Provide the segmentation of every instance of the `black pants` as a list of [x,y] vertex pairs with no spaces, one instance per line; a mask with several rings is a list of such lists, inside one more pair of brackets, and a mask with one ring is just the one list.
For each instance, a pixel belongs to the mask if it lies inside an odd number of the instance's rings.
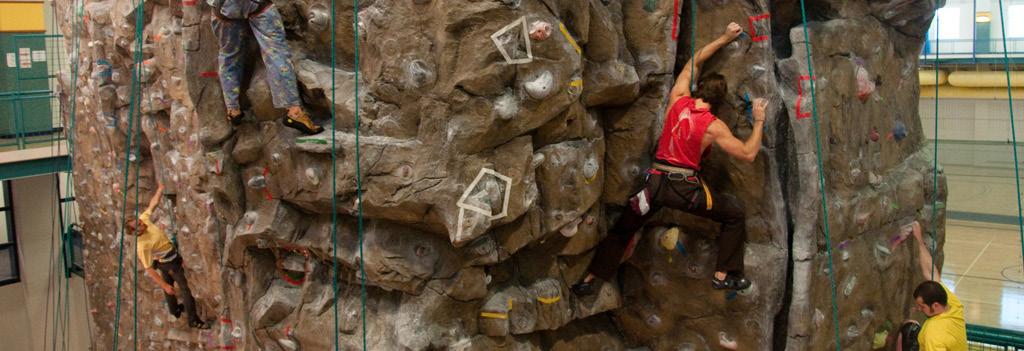
[[[182,259],[180,255],[168,263],[155,262],[155,266],[159,271],[164,281],[172,285],[177,284],[177,295],[170,295],[165,293],[165,297],[170,313],[176,316],[180,316],[182,304],[190,322],[190,323],[202,321],[198,317],[194,299],[192,296],[182,265]],[[182,300],[179,306],[179,296]]]
[[[741,275],[744,267],[744,246],[746,238],[745,213],[741,203],[731,195],[711,196],[710,191],[706,192],[700,176],[685,177],[681,175],[667,174],[651,174],[645,188],[650,194],[650,210],[645,214],[641,214],[628,207],[613,226],[608,235],[599,245],[588,270],[596,276],[608,280],[614,277],[625,254],[629,243],[634,234],[662,207],[667,207],[710,219],[721,224],[721,232],[717,239],[718,253],[716,270]],[[711,203],[709,207],[708,198]]]

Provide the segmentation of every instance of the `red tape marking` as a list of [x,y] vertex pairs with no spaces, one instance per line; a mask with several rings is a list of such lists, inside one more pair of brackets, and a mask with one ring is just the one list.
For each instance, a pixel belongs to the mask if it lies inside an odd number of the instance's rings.
[[770,18],[770,14],[768,13],[759,15],[755,16],[750,16],[749,19],[750,35],[753,42],[757,42],[764,41],[769,39],[769,35],[758,35],[756,26],[754,22],[766,20]]
[[195,6],[197,2],[197,0],[183,0],[182,3],[183,6]]
[[678,34],[679,12],[679,0],[675,0],[674,3],[673,17],[672,30],[671,36],[673,40],[678,40]]
[[812,113],[806,113],[801,111],[801,107],[803,99],[804,92],[802,87],[805,80],[809,81],[813,78],[809,76],[801,76],[798,81],[798,97],[796,101],[796,118],[800,119],[812,117]]
[[199,76],[202,77],[211,78],[218,77],[219,75],[217,71],[207,71],[199,73]]

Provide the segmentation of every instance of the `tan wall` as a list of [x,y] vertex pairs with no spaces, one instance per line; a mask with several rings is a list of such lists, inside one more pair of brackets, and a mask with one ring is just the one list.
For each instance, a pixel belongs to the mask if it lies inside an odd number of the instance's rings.
[[[51,239],[59,241],[59,235],[54,178],[52,174],[14,180],[11,184],[15,227],[21,265],[21,282],[0,287],[0,339],[3,343],[0,348],[6,350],[52,350],[54,303],[51,299],[57,291],[56,287],[50,288],[51,270],[51,253],[59,255],[59,246],[52,243]],[[70,282],[70,320],[66,341],[68,350],[88,350],[89,340],[88,312],[82,279],[74,275]],[[65,339],[59,335],[57,348],[63,349],[62,343]]]

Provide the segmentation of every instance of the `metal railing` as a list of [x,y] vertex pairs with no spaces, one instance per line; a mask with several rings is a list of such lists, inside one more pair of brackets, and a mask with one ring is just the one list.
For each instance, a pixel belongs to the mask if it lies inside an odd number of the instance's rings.
[[987,351],[992,350],[1009,351],[1024,350],[1024,333],[1016,331],[1002,329],[968,324],[967,328],[968,350],[973,351]]
[[[922,58],[934,58],[937,51],[940,56],[947,55],[974,55],[1001,54],[1004,52],[1002,39],[943,39],[941,40],[928,40],[926,41],[921,54]],[[1006,41],[1006,52],[1013,55],[1024,55],[1024,38],[1008,38]]]

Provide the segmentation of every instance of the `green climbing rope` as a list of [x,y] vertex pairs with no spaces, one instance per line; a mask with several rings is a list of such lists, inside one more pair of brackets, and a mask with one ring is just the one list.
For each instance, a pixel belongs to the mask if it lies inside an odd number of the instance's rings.
[[331,0],[330,42],[331,48],[331,124],[330,132],[331,134],[331,149],[332,179],[331,184],[332,204],[331,214],[332,220],[331,234],[332,250],[332,269],[333,273],[332,282],[332,290],[336,295],[335,302],[333,308],[333,323],[334,321],[333,336],[334,350],[339,351],[339,305],[341,301],[338,295],[338,281],[337,232],[337,186],[336,182],[337,176],[336,137],[335,133],[336,123],[336,32],[336,0]]
[[816,138],[818,174],[822,208],[823,212],[823,222],[825,239],[828,259],[828,269],[830,282],[835,342],[835,346],[837,351],[842,349],[841,345],[836,286],[832,247],[830,234],[827,195],[827,190],[825,182],[822,154],[823,150],[821,140],[819,122],[816,106],[815,78],[813,67],[811,51],[810,38],[808,28],[805,1],[800,0],[803,30],[808,70],[812,102],[812,114]]
[[[932,238],[932,243],[930,249],[930,253],[933,260],[932,266],[930,269],[930,280],[935,280],[935,274],[934,259],[937,248],[938,208],[938,184],[937,180],[938,162],[938,125],[939,103],[939,58],[940,52],[939,48],[940,41],[940,37],[936,34],[935,57],[934,63],[935,75],[935,87],[934,106],[935,110],[934,117],[934,125],[933,166],[933,191],[932,195],[933,199],[931,218],[932,230],[930,235]],[[935,16],[935,27],[938,28],[939,20],[939,16]]]
[[[125,150],[124,175],[122,185],[122,201],[120,222],[116,225],[120,226],[119,249],[117,279],[115,295],[115,312],[112,350],[118,351],[121,302],[121,290],[123,277],[124,241],[126,233],[125,226],[127,210],[129,172],[130,172],[132,143],[135,132],[136,112],[139,102],[137,98],[139,92],[141,64],[142,60],[143,23],[144,13],[141,3],[133,1],[135,8],[135,47],[132,79],[131,84],[129,104],[127,136]],[[133,329],[137,330],[137,314],[134,314]],[[136,215],[139,207],[138,197],[136,195]],[[133,266],[137,274],[137,257]],[[137,336],[134,339],[137,345]],[[133,307],[137,312],[137,307]],[[137,279],[135,285],[137,286]]]
[[698,9],[696,0],[690,1],[691,7],[691,53],[690,60],[691,64],[690,71],[690,90],[691,95],[695,92],[697,83],[695,79],[696,52],[697,40],[696,42],[697,24],[697,13]]
[[[1006,77],[1010,120],[1012,141],[1012,147],[1014,159],[1014,164],[1016,187],[1018,214],[1018,223],[1022,254],[1024,258],[1024,212],[1022,209],[1021,188],[1019,162],[1017,148],[1017,138],[1016,138],[1012,91],[1010,71],[1010,62],[1008,54],[1005,26],[1000,26],[1003,46],[1004,66]],[[1000,23],[1004,23],[1003,2],[999,0]]]
[[353,10],[354,42],[354,93],[355,101],[354,108],[355,114],[356,178],[357,212],[358,210],[357,230],[359,245],[359,264],[361,284],[362,347],[364,351],[367,347],[366,312],[367,311],[366,302],[367,293],[366,286],[366,276],[364,260],[364,239],[363,216],[362,189],[361,164],[360,135],[359,79],[360,77],[360,44],[358,19],[359,17],[359,0],[354,0]]

